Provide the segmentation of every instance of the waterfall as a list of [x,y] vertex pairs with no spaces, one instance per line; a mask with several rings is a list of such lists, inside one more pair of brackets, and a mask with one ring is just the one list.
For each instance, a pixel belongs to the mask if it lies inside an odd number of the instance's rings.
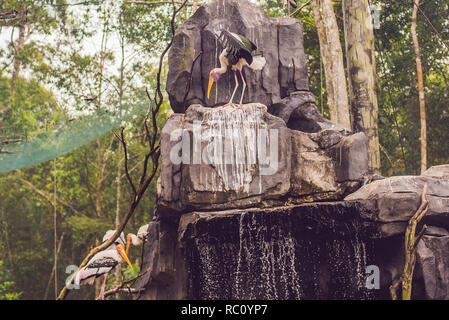
[[[258,149],[261,143],[267,143],[260,137],[266,137],[267,126],[263,119],[263,110],[257,105],[247,105],[244,110],[230,107],[221,107],[212,109],[204,113],[201,126],[203,128],[202,137],[202,141],[207,144],[203,151],[203,161],[210,164],[214,169],[216,173],[212,187],[213,191],[232,191],[249,193],[249,189],[255,173],[257,173],[259,164],[258,153]],[[259,189],[263,189],[260,184]]]
[[309,216],[307,211],[309,207],[298,207],[294,211],[282,210],[274,212],[260,211],[241,212],[228,216],[221,216],[201,221],[201,231],[195,227],[188,230],[197,230],[187,237],[192,240],[184,246],[197,253],[186,255],[194,258],[187,261],[192,279],[192,296],[196,299],[297,299],[371,299],[375,297],[376,292],[367,289],[365,284],[367,259],[371,255],[367,240],[360,231],[359,222],[334,220],[318,209]]

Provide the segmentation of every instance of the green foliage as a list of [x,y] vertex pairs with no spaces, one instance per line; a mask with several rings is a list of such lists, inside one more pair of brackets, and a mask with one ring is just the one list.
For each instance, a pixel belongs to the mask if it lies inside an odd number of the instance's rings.
[[[67,265],[78,265],[89,249],[101,240],[106,230],[115,228],[117,204],[117,185],[120,180],[119,218],[124,217],[132,192],[125,176],[122,162],[121,176],[117,176],[118,160],[123,159],[115,133],[123,125],[128,148],[128,165],[132,179],[137,182],[143,166],[142,159],[148,147],[142,123],[149,103],[144,89],[152,91],[156,84],[157,58],[170,37],[169,16],[171,5],[144,6],[114,1],[100,1],[90,5],[66,6],[53,6],[46,1],[6,0],[0,6],[0,11],[19,10],[23,4],[31,11],[27,21],[30,33],[20,53],[10,44],[0,48],[0,140],[15,138],[27,140],[22,144],[7,145],[6,150],[16,152],[12,155],[0,154],[0,171],[22,169],[0,174],[0,298],[16,298],[31,299],[54,298],[54,281],[50,276],[54,261],[54,244],[53,199],[56,194],[57,244],[62,240],[56,271],[59,289],[65,283]],[[411,7],[395,2],[382,2],[380,29],[376,30],[376,59],[378,75],[379,129],[382,148],[382,173],[387,174],[411,174],[419,171],[419,113],[414,55],[410,34]],[[418,25],[425,77],[428,124],[429,161],[431,165],[449,163],[449,127],[447,50],[430,30],[424,18],[419,16]],[[311,9],[306,5],[297,17],[303,24],[305,49],[308,60],[310,90],[315,94],[320,112],[328,116],[324,74],[321,63],[318,39]],[[124,232],[137,232],[140,226],[150,221],[156,203],[156,180],[154,180]],[[449,0],[430,0],[421,6],[443,36],[449,32],[446,16]],[[286,16],[280,0],[259,0],[270,17]],[[123,277],[128,279],[137,275],[139,263],[134,263],[134,271],[122,264],[122,278],[108,277],[107,289],[117,285]],[[19,20],[1,21],[4,38],[9,40],[14,26],[13,40],[17,38],[17,26],[24,22]],[[156,120],[159,132],[171,112],[166,97]],[[76,299],[94,299],[93,287],[84,286],[69,296]],[[190,7],[181,12],[175,24],[182,23],[192,12]],[[20,74],[12,84],[14,60],[20,64]],[[132,262],[140,259],[140,248],[133,248],[130,254]],[[340,4],[335,1],[334,6],[342,32]],[[164,61],[161,80],[164,86],[168,67]],[[56,0],[56,4],[66,4],[65,0]],[[57,156],[56,162],[47,161]]]
[[110,222],[106,221],[102,221],[97,219],[84,216],[71,216],[66,219],[66,226],[72,230],[72,238],[76,246],[80,246],[89,243],[94,243],[94,239],[99,235],[104,234],[107,230],[111,228]]
[[[164,43],[158,33],[166,35],[165,42],[170,32],[166,13],[171,6],[159,6],[155,12],[150,8],[128,10],[119,2],[105,1],[89,6],[63,6],[66,10],[59,11],[50,5],[42,5],[41,10],[55,23],[44,30],[35,19],[29,21],[33,33],[20,52],[15,52],[11,45],[1,52],[3,72],[0,76],[0,112],[5,110],[0,121],[0,141],[17,137],[26,141],[7,146],[7,150],[14,154],[0,154],[0,171],[23,170],[0,174],[0,192],[3,196],[0,205],[0,243],[8,244],[0,247],[0,254],[8,270],[14,270],[7,278],[8,293],[13,293],[10,281],[23,293],[20,297],[26,299],[54,298],[54,281],[50,276],[54,259],[54,240],[53,203],[55,186],[57,202],[57,245],[62,238],[57,268],[58,290],[64,283],[66,266],[78,265],[89,249],[100,242],[106,230],[115,228],[117,204],[117,181],[121,181],[120,220],[127,211],[131,192],[121,165],[121,176],[117,180],[117,165],[124,152],[119,153],[119,142],[115,136],[121,126],[125,126],[125,136],[128,147],[130,175],[137,182],[143,167],[142,157],[149,149],[144,133],[143,122],[149,104],[145,89],[152,91],[155,85],[156,59]],[[151,219],[156,199],[156,179],[127,225],[125,233],[136,231]],[[75,299],[91,299],[95,296],[92,287],[84,287],[70,294]],[[170,107],[165,101],[157,118],[159,132],[169,114]],[[13,61],[19,61],[21,71],[14,83],[14,91],[10,91]],[[141,255],[135,249],[131,255],[132,260]],[[123,50],[117,50],[116,43],[110,39],[117,39]],[[162,74],[164,84],[167,70],[165,63]],[[51,29],[51,39],[42,36]],[[93,50],[83,50],[86,44],[93,46]],[[154,31],[152,40],[148,35],[150,29]],[[134,15],[143,21],[137,25]],[[123,265],[124,273],[132,272]],[[32,3],[16,1],[30,6]],[[152,131],[151,118],[148,124]],[[46,161],[57,157],[56,161]]]
[[12,281],[8,281],[7,279],[9,276],[7,270],[4,269],[3,261],[1,259],[0,261],[0,300],[18,300],[20,297],[22,293],[16,292],[14,292],[14,282]]
[[[381,153],[382,172],[387,175],[400,174],[419,174],[420,168],[420,142],[419,137],[420,123],[415,56],[410,32],[412,9],[412,3],[406,6],[401,3],[376,1],[380,6],[380,29],[375,29],[376,43],[376,59],[378,78],[379,124],[380,142],[384,149]],[[443,164],[449,162],[449,146],[446,142],[449,137],[449,114],[447,88],[449,83],[447,75],[449,71],[447,61],[449,51],[441,42],[424,16],[420,12],[418,16],[417,30],[420,46],[424,78],[427,122],[428,166]],[[447,9],[449,5],[449,0],[433,0],[424,2],[420,5],[423,11],[428,17],[435,28],[443,35],[449,33],[449,27],[447,23]]]
[[3,114],[2,123],[8,123],[8,130],[2,133],[10,136],[15,135],[27,137],[36,133],[41,128],[45,128],[52,124],[60,115],[57,103],[52,94],[40,84],[37,80],[31,79],[17,78],[15,86],[15,93],[12,97],[9,90],[10,84],[10,78],[0,75],[0,107],[5,109],[8,104],[11,104],[11,108],[7,112]]

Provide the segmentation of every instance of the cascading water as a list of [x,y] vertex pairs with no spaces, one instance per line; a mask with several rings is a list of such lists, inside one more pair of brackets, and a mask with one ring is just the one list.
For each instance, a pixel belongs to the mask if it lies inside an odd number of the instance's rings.
[[[224,191],[249,192],[249,188],[259,164],[259,150],[262,146],[266,146],[267,130],[266,124],[263,120],[263,113],[259,106],[251,105],[242,110],[229,107],[221,107],[212,109],[204,113],[201,127],[204,128],[202,135],[202,141],[206,146],[203,151],[203,161],[210,163],[215,170],[215,180],[212,184],[212,191]],[[207,181],[207,177],[201,177],[201,179]]]
[[187,250],[187,267],[190,280],[192,297],[196,299],[371,299],[376,295],[365,287],[366,275],[365,269],[371,253],[366,244],[370,240],[362,238],[359,225],[351,221],[331,221],[332,217],[325,219],[319,209],[312,214],[307,206],[299,206],[294,209],[280,209],[275,212],[255,211],[241,212],[231,215],[223,216],[217,215],[197,224],[193,233],[186,233],[184,239]]

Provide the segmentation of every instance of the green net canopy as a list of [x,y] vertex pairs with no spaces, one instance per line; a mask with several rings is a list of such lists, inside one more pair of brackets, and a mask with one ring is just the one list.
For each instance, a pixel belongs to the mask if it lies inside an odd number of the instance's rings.
[[0,154],[0,172],[7,172],[31,166],[53,159],[70,152],[90,142],[112,130],[121,127],[127,122],[147,112],[149,105],[139,104],[124,107],[118,111],[110,112],[102,110],[94,111],[92,114],[83,116],[76,119],[59,124],[52,129],[41,133],[35,137],[25,139],[21,142],[8,145],[7,148],[2,148],[4,152]]

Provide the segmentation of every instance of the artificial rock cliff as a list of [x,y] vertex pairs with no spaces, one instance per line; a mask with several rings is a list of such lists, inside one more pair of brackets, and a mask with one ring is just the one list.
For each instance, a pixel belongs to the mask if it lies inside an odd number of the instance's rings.
[[[367,173],[367,142],[364,133],[355,133],[326,119],[318,112],[313,95],[308,91],[307,68],[302,39],[302,26],[297,20],[288,18],[268,19],[261,9],[245,0],[217,0],[199,8],[193,16],[178,28],[169,56],[169,69],[167,85],[171,106],[176,113],[171,115],[161,133],[161,169],[158,184],[158,203],[144,246],[143,270],[151,270],[139,281],[139,287],[145,288],[139,299],[389,299],[389,286],[402,270],[404,261],[404,235],[406,224],[417,208],[424,183],[428,184],[429,212],[423,221],[429,226],[417,249],[418,256],[413,285],[413,298],[449,300],[449,166],[431,167],[424,175],[384,178]],[[258,50],[268,61],[263,71],[244,70],[249,87],[241,109],[221,106],[229,100],[235,80],[229,74],[220,78],[210,100],[204,95],[209,71],[217,66],[220,49],[214,37],[223,28],[245,35],[258,46]]]
[[[258,102],[269,106],[296,91],[308,91],[308,83],[306,57],[304,53],[302,31],[302,25],[297,19],[289,18],[282,18],[272,19],[267,17],[262,9],[247,0],[217,0],[207,5],[201,6],[194,15],[177,29],[169,56],[169,68],[167,83],[167,90],[173,110],[178,113],[182,113],[192,104],[200,104],[204,106],[213,106],[225,104],[229,101],[234,87],[234,78],[232,72],[223,75],[208,99],[205,94],[207,87],[210,70],[218,66],[218,58],[221,52],[221,48],[216,38],[222,29],[245,35],[258,47],[257,51],[264,56],[267,62],[262,71],[244,70],[248,85],[243,102]],[[242,86],[237,91],[236,96],[240,97]],[[201,55],[194,63],[199,54]]]

